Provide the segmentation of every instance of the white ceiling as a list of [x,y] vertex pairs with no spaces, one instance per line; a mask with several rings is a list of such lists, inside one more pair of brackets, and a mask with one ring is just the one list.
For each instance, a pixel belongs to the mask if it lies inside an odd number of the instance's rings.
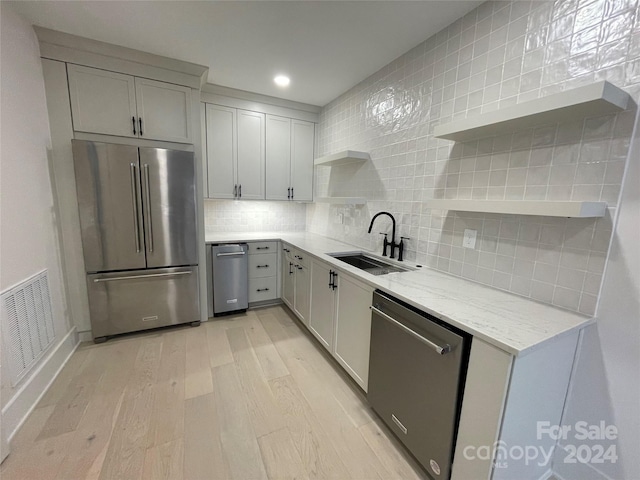
[[[15,9],[34,24],[72,34],[203,65],[210,67],[208,82],[216,84],[315,105],[323,106],[393,60],[465,14],[482,1],[423,1],[32,1],[12,2]],[[287,73],[291,78],[291,85],[285,90],[274,85],[273,77],[279,73]]]

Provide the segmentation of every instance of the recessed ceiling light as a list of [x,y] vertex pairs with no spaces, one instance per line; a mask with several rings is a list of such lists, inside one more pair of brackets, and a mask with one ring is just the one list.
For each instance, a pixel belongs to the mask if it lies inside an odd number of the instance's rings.
[[283,87],[287,87],[290,83],[290,78],[284,75],[279,75],[274,78],[274,81],[278,86]]

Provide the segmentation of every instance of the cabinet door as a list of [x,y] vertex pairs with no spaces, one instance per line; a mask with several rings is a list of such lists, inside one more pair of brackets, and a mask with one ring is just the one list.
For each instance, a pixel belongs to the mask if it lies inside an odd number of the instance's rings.
[[103,70],[69,64],[67,65],[73,125],[75,131],[87,132],[128,137],[137,137],[138,126],[131,121],[137,121],[135,86],[134,77]]
[[369,355],[371,328],[371,313],[369,308],[372,302],[372,288],[357,281],[348,275],[341,273],[337,293],[335,352],[335,357],[338,361],[366,393],[368,385]]
[[295,271],[294,264],[290,255],[289,248],[284,246],[283,251],[281,268],[282,282],[282,299],[286,305],[293,309],[294,299],[294,287]]
[[293,189],[293,199],[297,201],[313,201],[313,172],[314,150],[314,123],[297,120],[291,120],[291,186]]
[[335,290],[329,286],[330,280],[330,269],[326,264],[313,260],[311,266],[312,274],[311,284],[312,288],[311,307],[309,319],[309,329],[328,350],[332,352],[334,331],[334,308]]
[[237,178],[239,198],[246,199],[265,199],[265,182],[264,178],[265,166],[265,114],[242,110],[237,110]]
[[295,268],[295,278],[294,301],[294,311],[307,327],[309,322],[310,302],[310,269],[307,267],[299,264],[293,268]]
[[185,143],[193,143],[193,136],[191,122],[191,89],[187,87],[135,77],[135,84],[139,134],[140,138]]
[[290,192],[291,137],[291,119],[270,115],[266,115],[266,200],[289,200]]
[[206,104],[207,144],[208,198],[222,198],[231,199],[235,198],[234,191],[236,174],[235,170],[237,153],[236,148],[236,109],[209,104]]

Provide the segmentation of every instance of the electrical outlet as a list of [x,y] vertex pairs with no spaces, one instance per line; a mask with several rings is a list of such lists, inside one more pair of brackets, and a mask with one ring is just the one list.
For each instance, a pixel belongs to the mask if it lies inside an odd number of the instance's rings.
[[475,248],[476,241],[477,235],[477,230],[465,229],[464,232],[463,243],[463,247],[473,249]]

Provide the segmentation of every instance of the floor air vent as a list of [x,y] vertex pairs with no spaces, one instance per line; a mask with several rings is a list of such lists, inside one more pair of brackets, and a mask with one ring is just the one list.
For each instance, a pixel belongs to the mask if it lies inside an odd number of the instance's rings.
[[54,341],[55,335],[48,282],[46,269],[7,291],[1,294],[2,324],[5,352],[11,375],[11,382],[14,387],[29,371],[44,354]]

